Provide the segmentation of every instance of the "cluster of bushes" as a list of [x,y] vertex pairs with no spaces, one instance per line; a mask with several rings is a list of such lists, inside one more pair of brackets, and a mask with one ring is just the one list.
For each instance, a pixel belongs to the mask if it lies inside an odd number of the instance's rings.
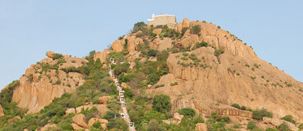
[[201,47],[208,47],[208,43],[204,42],[200,42],[202,43],[196,43],[191,50],[194,50]]
[[80,67],[75,68],[77,67],[75,67],[61,68],[61,70],[67,73],[71,72],[75,72],[87,75],[89,75],[89,68],[86,66],[82,66]]
[[228,123],[230,122],[230,118],[227,116],[221,116],[216,113],[212,113],[209,119],[209,120],[206,121],[207,124],[210,125],[211,129],[209,130],[227,130],[225,126],[227,122]]
[[296,122],[297,121],[293,120],[293,116],[291,115],[287,115],[281,118],[282,119],[286,121],[290,122],[294,124],[296,124]]
[[160,34],[159,35],[160,38],[167,37],[169,37],[173,39],[177,38],[181,38],[181,37],[180,33],[174,30],[175,29],[168,28],[167,24],[166,26],[165,24],[162,28],[162,30]]
[[267,117],[272,118],[272,113],[266,110],[267,109],[262,109],[260,110],[256,110],[252,111],[253,113],[253,118],[257,120],[263,120],[263,117]]
[[247,110],[247,107],[245,106],[240,106],[239,104],[235,103],[234,102],[231,106],[241,110]]
[[201,30],[201,29],[200,25],[195,25],[190,28],[190,33],[199,35],[199,34]]

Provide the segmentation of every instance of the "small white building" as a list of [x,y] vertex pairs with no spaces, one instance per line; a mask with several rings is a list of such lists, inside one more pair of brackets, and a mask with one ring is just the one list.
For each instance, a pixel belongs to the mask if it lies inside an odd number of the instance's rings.
[[152,26],[151,25],[155,26],[162,25],[166,25],[171,28],[175,27],[177,24],[176,17],[173,15],[167,15],[167,14],[155,16],[157,15],[153,14],[152,17],[152,19],[148,19],[148,26]]

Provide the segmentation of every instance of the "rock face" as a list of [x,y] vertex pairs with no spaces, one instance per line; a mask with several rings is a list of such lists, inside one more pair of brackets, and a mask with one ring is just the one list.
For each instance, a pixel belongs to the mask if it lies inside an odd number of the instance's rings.
[[207,125],[204,123],[197,123],[195,129],[197,131],[208,131]]
[[114,41],[111,47],[113,51],[118,52],[122,51],[124,48],[122,42],[119,40],[115,40],[117,41]]
[[105,49],[101,52],[96,52],[94,55],[94,60],[97,61],[95,60],[100,59],[101,63],[106,62],[108,56],[111,51],[112,50]]
[[[164,84],[166,86],[159,88],[149,90],[154,94],[164,94],[169,95],[173,104],[173,111],[186,107],[195,108],[198,114],[209,114],[215,110],[215,104],[218,103],[222,106],[229,108],[232,103],[237,103],[242,106],[250,107],[252,109],[260,109],[264,108],[272,112],[275,117],[280,118],[286,115],[293,115],[297,121],[303,122],[303,104],[301,101],[303,98],[303,93],[299,90],[303,87],[303,83],[297,81],[282,71],[263,60],[257,57],[253,49],[245,44],[240,40],[228,32],[210,23],[196,21],[190,22],[190,26],[197,25],[201,27],[200,35],[192,34],[188,29],[182,38],[174,41],[176,47],[181,46],[192,49],[186,53],[195,55],[199,61],[196,66],[194,60],[189,59],[187,60],[180,59],[184,56],[182,52],[178,53],[172,53],[171,51],[167,61],[170,73],[161,77],[159,82],[154,85]],[[195,43],[207,42],[209,47],[194,48]],[[225,52],[220,55],[215,55],[217,49],[221,49]],[[182,24],[182,29],[188,25],[188,21],[185,19]],[[178,85],[173,86],[169,85],[174,82],[178,82]],[[181,27],[178,24],[177,29]]]
[[78,114],[73,117],[73,122],[82,128],[87,128],[88,126],[86,122],[86,118],[85,115],[81,114]]
[[3,108],[2,107],[0,103],[0,117],[3,116],[4,116]]
[[[31,67],[27,69],[24,76],[21,76],[19,81],[20,85],[14,88],[12,99],[13,102],[17,102],[19,107],[28,109],[28,113],[34,113],[39,111],[52,102],[53,99],[57,97],[61,97],[61,95],[65,93],[74,91],[77,87],[82,85],[85,81],[83,78],[84,76],[83,74],[72,72],[67,73],[59,69],[63,68],[76,67],[76,68],[86,64],[87,60],[80,58],[71,57],[67,55],[62,57],[64,58],[54,60],[51,58],[46,58],[41,61],[37,64],[31,65]],[[57,69],[50,68],[48,67],[52,67],[57,67]],[[52,54],[48,52],[47,54]]]
[[98,102],[99,100],[99,104],[108,104],[110,97],[111,96],[103,96],[99,97]]

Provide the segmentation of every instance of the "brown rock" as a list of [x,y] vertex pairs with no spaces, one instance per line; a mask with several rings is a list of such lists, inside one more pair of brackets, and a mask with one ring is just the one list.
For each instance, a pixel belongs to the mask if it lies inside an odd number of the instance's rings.
[[121,84],[122,88],[127,88],[131,89],[131,87],[125,83],[124,82]]
[[182,28],[189,27],[190,23],[189,19],[187,18],[185,18],[183,19]]
[[16,121],[21,119],[21,117],[20,116],[16,116],[8,120],[8,124],[9,122],[10,124]]
[[55,124],[49,124],[45,125],[44,127],[42,127],[40,131],[48,131],[50,127],[51,128],[57,128],[59,127]]
[[70,108],[66,110],[65,114],[68,115],[73,113],[74,115],[76,112],[75,108]]
[[108,124],[108,120],[104,119],[92,118],[91,118],[88,123],[88,126],[92,126],[95,122],[99,121],[101,125],[102,124]]
[[[55,65],[59,60],[54,60],[50,58],[46,58],[40,61],[39,63],[31,65],[31,67],[27,69],[25,75],[20,77],[18,86],[14,88],[13,92],[12,101],[18,103],[19,107],[28,109],[28,113],[35,113],[39,111],[52,102],[53,99],[56,98],[61,97],[61,95],[65,93],[75,91],[76,87],[80,86],[85,83],[84,76],[85,75],[75,72],[66,73],[60,69],[64,68],[73,67],[78,67],[86,64],[88,61],[82,58],[70,57],[63,58],[66,62],[59,65],[59,70],[51,69],[42,73],[36,73],[38,72],[42,72],[42,64]],[[62,82],[59,84],[55,84],[59,80]]]
[[71,126],[72,126],[74,130],[83,130],[85,128],[83,128],[78,125],[74,123],[72,123]]
[[0,117],[3,116],[4,116],[3,108],[2,107],[0,103]]
[[47,57],[52,58],[55,53],[53,51],[49,51],[46,53]]
[[182,28],[183,24],[181,21],[177,26],[176,28],[177,32],[182,32],[183,26]]
[[108,104],[110,97],[111,96],[103,96],[99,97],[98,102],[99,100],[99,104]]
[[177,113],[174,113],[173,119],[175,123],[179,124],[184,116],[185,115],[180,115],[180,114],[176,112]]
[[206,124],[204,123],[197,123],[195,129],[197,131],[208,131],[208,128]]
[[124,48],[122,42],[119,40],[115,40],[112,45],[111,48],[114,50],[112,51],[118,52],[122,51]]
[[[184,48],[188,48],[197,43],[198,41],[199,43],[199,39],[198,35],[192,34],[188,35],[190,36],[185,37],[186,35],[182,38],[181,42],[180,42]],[[190,30],[186,31],[189,32],[189,31]]]
[[95,61],[99,58],[101,62],[102,63],[106,62],[108,56],[111,51],[107,49],[105,49],[101,52],[96,52],[94,55],[94,59]]
[[73,117],[73,122],[77,124],[79,126],[83,128],[87,128],[88,126],[85,121],[86,121],[86,119],[85,115],[81,114],[78,114]]
[[143,39],[141,38],[137,38],[134,36],[128,36],[126,37],[127,41],[127,50],[130,52],[135,51],[137,48],[138,44],[142,43],[143,45]]

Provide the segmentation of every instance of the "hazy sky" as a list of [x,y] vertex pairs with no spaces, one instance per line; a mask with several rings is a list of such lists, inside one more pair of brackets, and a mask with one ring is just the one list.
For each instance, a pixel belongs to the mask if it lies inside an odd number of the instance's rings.
[[191,20],[197,20],[211,22],[230,32],[248,44],[252,46],[259,57],[271,63],[295,78],[300,81],[303,81],[303,46],[302,42],[303,34],[303,0],[234,0],[230,1],[222,0],[198,0],[194,1],[162,0],[154,0],[150,1],[138,0],[65,0],[0,0],[0,88],[19,78],[31,64],[34,64],[46,57],[46,52],[50,50],[64,54],[69,54],[73,56],[82,57],[86,56],[91,50],[101,51],[119,37],[130,32],[135,22],[142,21],[147,22],[153,13],[158,14],[171,14],[176,16],[179,23],[185,16]]

